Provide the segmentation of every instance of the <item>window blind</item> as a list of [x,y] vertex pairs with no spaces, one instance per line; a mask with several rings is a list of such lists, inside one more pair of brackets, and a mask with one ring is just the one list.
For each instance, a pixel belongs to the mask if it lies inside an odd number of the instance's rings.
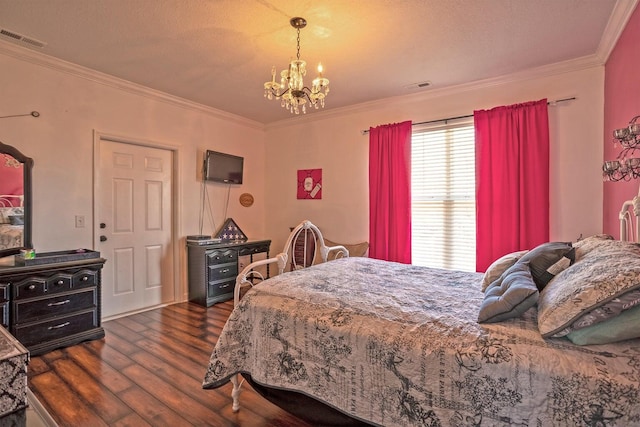
[[476,235],[475,208],[475,148],[473,119],[457,124],[415,128],[412,134],[412,162],[411,166],[412,204],[412,263],[422,266],[469,271],[475,271],[476,251],[475,239]]

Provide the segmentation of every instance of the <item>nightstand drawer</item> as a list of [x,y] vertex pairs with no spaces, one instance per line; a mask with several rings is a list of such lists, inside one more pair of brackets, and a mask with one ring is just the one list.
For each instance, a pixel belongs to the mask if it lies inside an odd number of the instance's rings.
[[239,254],[240,256],[251,255],[258,253],[267,252],[269,251],[269,243],[265,243],[267,244],[262,244],[248,245],[239,249]]
[[231,281],[228,281],[212,283],[211,281],[208,285],[207,294],[209,298],[223,294],[227,294],[233,292],[235,284],[235,280]]
[[207,253],[207,264],[218,264],[236,262],[238,254],[236,250],[215,250]]
[[67,316],[58,317],[52,320],[48,320],[39,322],[33,322],[15,326],[14,335],[21,343],[27,347],[44,342],[66,337],[78,333],[90,330],[99,326],[97,315],[97,310],[93,309]]
[[96,288],[71,293],[32,300],[17,301],[14,303],[13,322],[18,323],[31,322],[46,317],[64,315],[71,312],[97,307],[97,295]]
[[209,281],[215,281],[237,276],[238,272],[237,265],[236,263],[232,263],[228,264],[209,265],[209,275],[208,277]]

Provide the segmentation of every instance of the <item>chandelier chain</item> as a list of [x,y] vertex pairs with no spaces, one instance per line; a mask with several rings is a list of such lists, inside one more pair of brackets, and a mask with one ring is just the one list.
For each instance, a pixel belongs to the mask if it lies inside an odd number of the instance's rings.
[[297,28],[297,60],[300,60],[300,28]]

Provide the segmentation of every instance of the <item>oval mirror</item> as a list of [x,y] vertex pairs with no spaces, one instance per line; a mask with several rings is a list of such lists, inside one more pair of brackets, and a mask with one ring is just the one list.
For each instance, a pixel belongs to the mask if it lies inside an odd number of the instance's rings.
[[15,148],[0,142],[0,257],[18,254],[20,249],[33,248],[31,230],[32,209],[31,176],[33,162],[31,158],[25,156]]

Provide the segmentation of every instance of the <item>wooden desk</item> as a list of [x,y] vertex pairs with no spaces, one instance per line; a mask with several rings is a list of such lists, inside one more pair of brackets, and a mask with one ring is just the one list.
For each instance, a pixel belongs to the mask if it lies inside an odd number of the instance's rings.
[[[187,243],[187,253],[189,296],[189,300],[198,304],[208,307],[216,303],[228,300],[233,298],[235,282],[238,271],[239,258],[243,256],[249,256],[252,263],[255,254],[264,253],[268,259],[271,240],[249,240],[245,241],[222,242],[204,245],[193,243]],[[267,265],[267,278],[269,275],[269,269]]]

